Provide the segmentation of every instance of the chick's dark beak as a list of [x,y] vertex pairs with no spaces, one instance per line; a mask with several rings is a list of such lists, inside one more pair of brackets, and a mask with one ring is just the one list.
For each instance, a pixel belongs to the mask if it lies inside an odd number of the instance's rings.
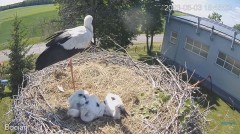
[[120,111],[121,115],[123,115],[125,117],[129,116],[129,115],[123,106],[119,106]]

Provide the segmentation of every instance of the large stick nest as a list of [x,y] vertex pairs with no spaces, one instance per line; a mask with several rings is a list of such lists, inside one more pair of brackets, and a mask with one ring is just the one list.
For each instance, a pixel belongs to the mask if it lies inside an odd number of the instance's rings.
[[[112,118],[104,116],[89,123],[83,123],[78,119],[69,118],[66,114],[68,106],[67,99],[74,91],[72,85],[70,69],[67,65],[67,61],[63,61],[46,68],[42,70],[31,73],[25,76],[27,83],[26,87],[21,87],[18,96],[15,96],[12,109],[14,114],[14,117],[10,125],[15,126],[26,126],[27,129],[16,130],[20,133],[92,133],[185,133],[203,133],[206,123],[205,118],[206,114],[200,112],[193,99],[192,94],[197,88],[191,87],[188,83],[181,80],[182,74],[176,73],[173,68],[168,68],[159,61],[159,65],[148,65],[142,62],[135,61],[125,54],[118,52],[111,52],[93,49],[94,51],[87,51],[78,54],[73,57],[73,68],[75,83],[77,89],[84,89],[98,96],[102,102],[108,92],[111,92],[120,95],[130,116],[121,120],[113,120]],[[62,86],[65,91],[61,92],[57,87]]]

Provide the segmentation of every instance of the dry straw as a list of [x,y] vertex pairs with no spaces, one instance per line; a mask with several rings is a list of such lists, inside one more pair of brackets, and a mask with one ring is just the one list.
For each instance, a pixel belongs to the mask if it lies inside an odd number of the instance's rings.
[[[110,52],[94,48],[78,54],[73,57],[73,69],[76,88],[88,90],[91,94],[96,94],[102,101],[108,92],[111,92],[120,95],[130,116],[121,120],[114,120],[109,117],[102,117],[90,123],[84,123],[77,119],[73,119],[66,116],[66,112],[68,107],[67,99],[74,91],[72,86],[70,69],[67,65],[67,61],[63,61],[39,71],[34,72],[25,76],[27,83],[26,87],[20,87],[19,95],[15,97],[12,109],[14,117],[10,124],[13,126],[27,126],[27,129],[16,131],[23,133],[110,133],[185,133],[203,133],[206,125],[206,112],[201,113],[195,103],[192,94],[198,88],[193,88],[187,83],[181,80],[182,74],[176,73],[173,68],[168,68],[161,63],[158,59],[160,65],[148,65],[142,62],[135,61],[125,54],[118,52]],[[57,86],[62,86],[65,92],[58,90]]]

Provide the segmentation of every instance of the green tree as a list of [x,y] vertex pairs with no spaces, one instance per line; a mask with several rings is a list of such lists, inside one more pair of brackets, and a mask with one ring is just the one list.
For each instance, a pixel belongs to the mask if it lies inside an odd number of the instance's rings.
[[25,47],[27,46],[27,39],[25,39],[26,34],[22,27],[21,22],[16,15],[15,17],[12,25],[13,27],[11,35],[11,38],[9,42],[9,47],[10,51],[9,58],[9,67],[10,81],[10,85],[12,92],[13,95],[16,95],[18,92],[18,88],[21,84],[23,80],[23,74],[27,73],[29,70],[33,69],[33,64],[31,56],[29,57],[26,56],[27,52],[28,52],[29,48]]
[[94,39],[100,41],[101,47],[106,48],[112,48],[117,49],[116,45],[114,45],[113,41],[125,48],[130,44],[132,39],[134,38],[137,33],[137,28],[139,23],[137,20],[137,16],[132,16],[133,18],[126,17],[133,13],[129,11],[134,8],[138,7],[140,2],[137,0],[130,0],[132,1],[124,0],[118,0],[114,1],[106,0],[88,0],[90,1],[82,0],[74,0],[70,1],[66,0],[56,0],[59,4],[59,13],[64,24],[66,28],[74,27],[80,25],[82,25],[83,19],[85,15],[89,14],[93,16]]
[[216,21],[221,21],[221,17],[223,16],[215,12],[213,12],[213,13],[208,15],[208,18]]
[[236,24],[235,23],[234,28],[240,31],[240,24]]
[[[163,31],[164,21],[164,15],[170,11],[166,10],[167,9],[172,5],[172,4],[171,0],[167,0],[161,1],[157,3],[153,0],[142,0],[142,5],[143,13],[145,17],[143,17],[142,27],[142,31],[144,31],[146,35],[146,39],[147,51],[149,55],[152,51],[153,47],[153,36],[158,33],[160,33]],[[150,39],[150,45],[149,42],[149,37]],[[161,8],[161,7],[165,7],[166,8]]]

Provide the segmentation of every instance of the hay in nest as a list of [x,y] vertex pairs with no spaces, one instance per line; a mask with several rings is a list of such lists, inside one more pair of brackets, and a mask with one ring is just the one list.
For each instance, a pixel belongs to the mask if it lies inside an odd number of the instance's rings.
[[[12,126],[25,126],[28,128],[16,132],[39,133],[182,133],[186,132],[199,133],[203,131],[206,124],[205,113],[201,113],[195,104],[191,94],[198,88],[193,88],[187,83],[181,80],[181,74],[176,73],[174,70],[165,66],[159,61],[160,65],[148,65],[142,62],[132,60],[129,56],[117,52],[98,51],[94,52],[85,52],[78,54],[73,57],[73,67],[76,89],[84,89],[98,96],[103,101],[107,93],[110,92],[120,95],[130,116],[120,120],[113,120],[112,118],[104,116],[89,123],[83,123],[77,118],[73,119],[65,116],[68,108],[67,99],[74,91],[71,80],[70,68],[67,65],[67,61],[63,61],[39,71],[26,75],[27,85],[21,88],[18,96],[15,96],[14,103],[12,109],[14,113],[14,118],[11,123]],[[65,92],[58,90],[57,86],[62,86]]]

